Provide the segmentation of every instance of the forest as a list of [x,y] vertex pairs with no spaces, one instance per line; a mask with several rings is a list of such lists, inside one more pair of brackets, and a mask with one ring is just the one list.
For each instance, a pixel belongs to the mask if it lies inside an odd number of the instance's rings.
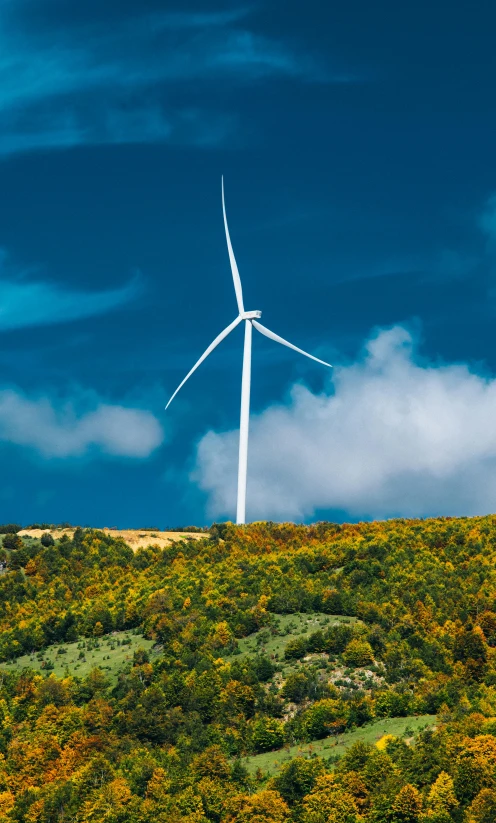
[[158,823],[496,823],[496,516],[343,524],[214,524],[203,538],[132,550],[123,540],[96,530],[78,528],[71,537],[31,539],[0,527],[0,821]]

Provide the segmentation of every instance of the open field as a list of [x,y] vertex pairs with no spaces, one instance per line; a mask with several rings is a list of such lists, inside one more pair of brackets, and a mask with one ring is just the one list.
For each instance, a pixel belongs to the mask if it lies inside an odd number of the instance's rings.
[[[208,534],[195,532],[190,533],[186,532],[167,532],[147,530],[140,530],[124,529],[124,530],[104,528],[100,530],[115,538],[120,537],[134,550],[152,545],[157,545],[161,547],[165,547],[171,543],[184,539],[192,539],[196,540],[208,537]],[[55,529],[51,530],[33,529],[22,530],[18,533],[22,537],[30,537],[39,539],[47,530],[52,535],[54,539],[59,539],[63,534],[67,534],[72,539],[75,529],[69,528],[67,529]]]
[[[75,642],[58,644],[48,647],[41,652],[19,657],[13,663],[3,662],[0,666],[11,670],[19,670],[26,666],[46,675],[53,674],[60,678],[68,674],[83,678],[95,667],[100,668],[114,683],[120,670],[131,663],[135,651],[139,648],[145,649],[149,654],[151,660],[155,653],[152,649],[154,642],[130,631],[123,631],[114,633],[97,638],[82,638]],[[53,668],[46,668],[46,662],[53,664]]]
[[349,747],[358,741],[373,744],[377,743],[383,735],[390,734],[396,737],[412,737],[424,728],[435,726],[436,715],[424,715],[398,718],[386,718],[374,721],[353,731],[311,742],[257,755],[243,759],[243,763],[252,775],[259,769],[265,774],[275,774],[285,763],[296,757],[309,758],[313,756],[318,756],[324,758],[342,756]]

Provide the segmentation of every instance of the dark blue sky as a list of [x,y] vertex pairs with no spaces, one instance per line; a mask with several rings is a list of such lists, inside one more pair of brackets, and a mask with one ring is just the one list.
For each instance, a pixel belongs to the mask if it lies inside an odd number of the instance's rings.
[[[167,398],[209,342],[237,314],[222,224],[220,178],[224,173],[231,234],[243,282],[246,307],[263,309],[263,323],[300,346],[338,365],[335,385],[323,368],[256,336],[253,371],[253,447],[248,496],[250,516],[307,519],[494,511],[496,372],[496,94],[495,3],[357,2],[170,3],[163,0],[7,0],[0,11],[0,521],[68,521],[91,525],[164,526],[232,516],[233,464],[239,400],[242,335],[240,329],[219,348],[164,413]],[[370,361],[370,340],[389,346],[379,367]],[[304,408],[294,396],[307,390]],[[362,416],[349,428],[359,403]],[[278,413],[292,425],[277,425]],[[379,406],[373,397],[382,384]]]

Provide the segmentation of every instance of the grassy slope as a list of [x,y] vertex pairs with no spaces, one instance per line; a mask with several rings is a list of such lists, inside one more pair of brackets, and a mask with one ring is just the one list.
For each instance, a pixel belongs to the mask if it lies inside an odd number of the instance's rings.
[[290,639],[301,636],[308,636],[317,630],[341,623],[349,624],[357,622],[357,618],[338,615],[331,615],[322,613],[302,614],[295,614],[273,615],[275,624],[278,628],[280,634],[269,636],[266,642],[260,642],[262,637],[268,630],[255,633],[238,641],[239,650],[241,654],[249,655],[263,652],[269,656],[273,654],[282,661],[284,649]]
[[[77,647],[82,643],[90,641],[89,637],[72,643],[63,643],[51,646],[44,651],[43,660],[50,661],[54,664],[54,668],[50,670],[42,669],[42,662],[36,654],[19,657],[14,663],[4,663],[1,665],[13,671],[28,667],[47,675],[54,674],[58,677],[65,677],[67,670],[71,676],[85,677],[92,668],[99,667],[111,680],[115,681],[118,673],[123,667],[132,662],[134,651],[139,648],[147,650],[152,658],[154,654],[151,650],[155,643],[129,631],[115,633],[99,638],[100,649],[84,650],[86,660],[78,659],[81,649]],[[129,645],[117,645],[124,640],[130,640]],[[65,655],[56,653],[61,649],[66,651]]]
[[374,744],[385,734],[390,734],[401,738],[406,732],[410,736],[417,733],[424,728],[435,725],[436,715],[424,715],[419,717],[387,718],[374,721],[359,729],[336,736],[328,737],[311,743],[303,744],[246,758],[242,761],[252,775],[260,768],[264,773],[273,774],[288,761],[298,756],[308,758],[315,756],[326,758],[339,756],[343,755],[347,748],[359,740],[367,743]]

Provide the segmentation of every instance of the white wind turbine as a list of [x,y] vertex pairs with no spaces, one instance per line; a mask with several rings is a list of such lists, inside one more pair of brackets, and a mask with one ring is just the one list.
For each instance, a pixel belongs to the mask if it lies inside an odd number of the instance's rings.
[[294,350],[325,366],[332,366],[297,347],[271,331],[256,320],[261,317],[261,310],[245,311],[240,277],[231,242],[226,215],[223,178],[222,181],[222,201],[224,224],[229,256],[239,313],[235,320],[215,338],[179,385],[167,403],[166,410],[182,387],[193,373],[215,348],[243,321],[245,322],[245,332],[242,377],[238,474],[237,507],[236,523],[245,524],[249,419],[251,376],[251,363],[252,331],[253,327],[266,337]]

